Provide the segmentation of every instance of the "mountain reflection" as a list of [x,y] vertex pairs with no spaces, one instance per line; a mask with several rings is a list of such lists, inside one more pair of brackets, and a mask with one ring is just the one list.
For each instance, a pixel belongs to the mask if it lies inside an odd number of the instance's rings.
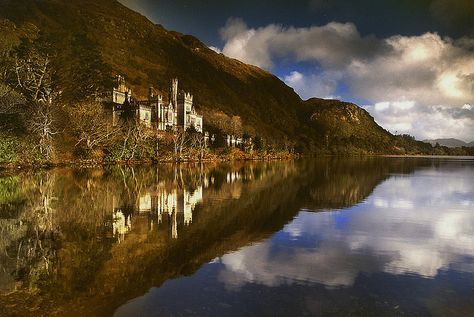
[[[314,282],[333,287],[353,285],[360,272],[414,273],[426,276],[435,276],[437,271],[453,265],[470,267],[460,260],[460,256],[474,256],[472,235],[473,219],[467,209],[472,208],[472,182],[465,175],[472,175],[472,166],[443,165],[453,168],[446,177],[439,177],[438,162],[430,160],[383,159],[367,158],[363,159],[325,159],[295,162],[133,167],[109,167],[101,169],[65,169],[7,174],[0,177],[0,306],[5,307],[7,315],[108,315],[124,303],[171,279],[193,274],[211,260],[220,265],[218,279],[227,290],[236,291],[250,283],[272,286]],[[454,203],[457,207],[452,213],[442,213],[443,208],[452,210]],[[432,192],[419,190],[427,187],[440,189]],[[353,208],[353,212],[327,210]],[[390,219],[382,224],[379,219]]]
[[[324,209],[317,213],[302,210],[295,219],[269,238],[216,258],[190,278],[173,280],[160,288],[153,288],[143,295],[116,310],[117,317],[145,314],[151,316],[166,316],[185,311],[200,314],[237,316],[242,315],[265,315],[268,309],[275,315],[286,315],[290,310],[292,315],[366,315],[385,316],[416,315],[445,316],[471,316],[474,312],[472,301],[474,278],[474,163],[447,162],[422,166],[410,175],[395,173],[375,189],[370,196],[356,205],[338,211]],[[193,289],[199,284],[205,292],[179,298],[184,304],[179,309],[176,300],[168,295],[187,289]],[[249,294],[258,295],[258,302],[248,298]],[[333,198],[328,204],[333,207]],[[265,308],[266,303],[273,303]]]

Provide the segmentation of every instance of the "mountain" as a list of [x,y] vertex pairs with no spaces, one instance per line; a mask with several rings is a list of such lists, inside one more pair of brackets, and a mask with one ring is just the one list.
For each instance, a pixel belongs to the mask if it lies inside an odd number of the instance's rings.
[[390,143],[395,137],[378,125],[368,112],[354,104],[337,100],[331,100],[312,98],[304,102],[304,106],[306,107],[311,123],[318,133],[323,135],[326,146],[332,148],[339,146],[343,147],[349,144],[358,146],[375,151],[379,148],[390,148]]
[[114,0],[0,0],[0,36],[7,38],[16,35],[19,39],[28,29],[39,29],[41,35],[48,39],[48,45],[54,49],[54,63],[64,96],[80,99],[82,93],[91,87],[111,88],[107,78],[120,74],[125,77],[135,96],[142,98],[147,97],[148,87],[153,86],[167,97],[170,78],[179,77],[180,88],[194,93],[196,109],[204,115],[204,123],[208,128],[221,127],[223,118],[241,117],[244,132],[262,137],[275,145],[292,144],[299,152],[312,151],[340,152],[391,153],[424,152],[426,148],[410,139],[397,138],[378,126],[368,113],[355,105],[334,100],[312,99],[304,102],[293,90],[275,76],[255,66],[249,65],[215,52],[194,37],[167,30]]
[[474,145],[474,141],[469,143],[463,141],[458,139],[452,138],[446,138],[444,139],[432,139],[424,140],[424,142],[430,143],[433,147],[437,144],[444,146],[453,148],[456,147],[473,147]]

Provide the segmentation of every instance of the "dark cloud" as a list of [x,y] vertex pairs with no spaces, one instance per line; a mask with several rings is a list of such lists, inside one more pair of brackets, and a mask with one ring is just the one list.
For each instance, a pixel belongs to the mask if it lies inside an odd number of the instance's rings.
[[431,13],[436,20],[440,22],[449,29],[456,32],[464,32],[467,34],[474,35],[474,1],[470,0],[432,0],[429,8]]
[[147,16],[154,21],[174,30],[194,35],[211,45],[219,44],[218,28],[222,26],[229,17],[236,16],[242,17],[250,26],[255,27],[271,24],[293,25],[297,27],[326,24],[333,21],[344,23],[350,22],[356,25],[363,36],[374,34],[379,37],[386,37],[397,34],[412,35],[428,32],[435,32],[452,37],[458,38],[464,35],[473,35],[474,25],[471,20],[474,15],[472,0],[386,0],[382,1],[364,0],[295,0],[291,1],[283,0],[232,0],[226,1],[212,0],[118,0]]

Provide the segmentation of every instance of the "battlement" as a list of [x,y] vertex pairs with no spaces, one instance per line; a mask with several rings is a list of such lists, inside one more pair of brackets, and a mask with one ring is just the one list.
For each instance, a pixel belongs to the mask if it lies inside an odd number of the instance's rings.
[[190,93],[184,93],[184,100],[190,102],[194,101],[193,100],[193,95]]

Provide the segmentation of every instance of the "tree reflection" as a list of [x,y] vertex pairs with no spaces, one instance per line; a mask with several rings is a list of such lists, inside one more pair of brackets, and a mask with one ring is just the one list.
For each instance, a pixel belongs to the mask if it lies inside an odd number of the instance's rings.
[[[280,229],[294,217],[301,207],[316,210],[328,208],[341,208],[358,202],[367,197],[376,185],[393,173],[410,172],[428,163],[424,161],[388,160],[377,159],[351,160],[324,159],[315,161],[202,165],[114,166],[98,169],[62,169],[6,175],[0,179],[0,280],[0,305],[12,309],[8,313],[26,315],[39,308],[43,315],[62,314],[80,309],[80,315],[95,315],[108,314],[125,301],[171,278],[193,273],[204,263],[224,254],[265,238]],[[24,301],[36,299],[27,305]]]

